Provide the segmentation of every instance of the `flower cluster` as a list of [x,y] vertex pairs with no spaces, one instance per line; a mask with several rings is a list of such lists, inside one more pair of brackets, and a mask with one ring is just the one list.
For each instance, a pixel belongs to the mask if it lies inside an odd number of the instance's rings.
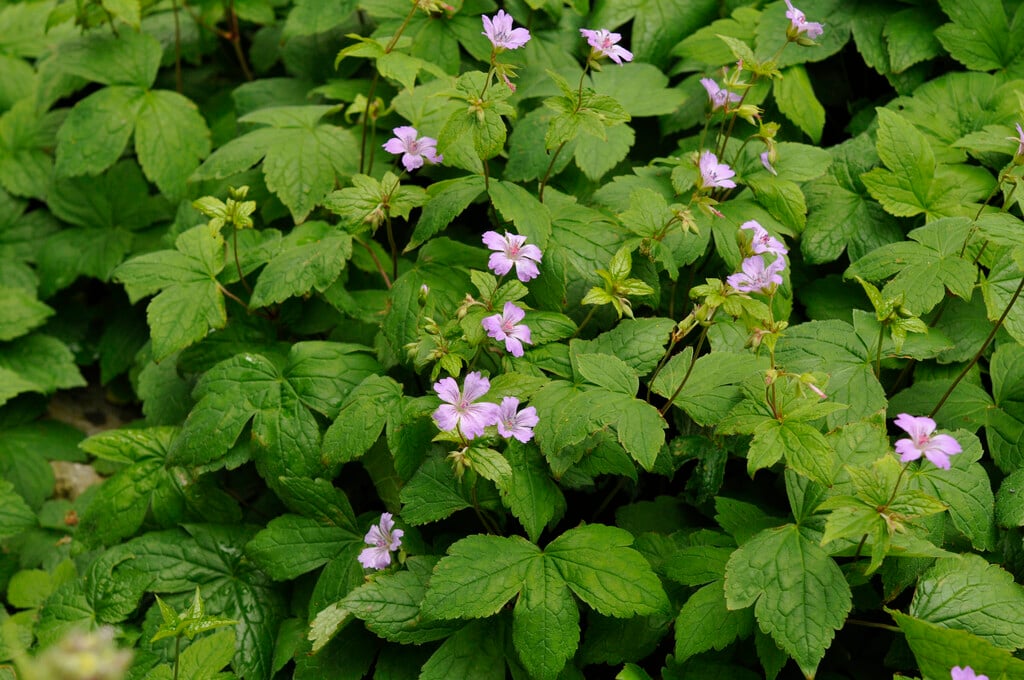
[[506,438],[513,437],[524,443],[533,437],[532,429],[539,420],[535,408],[531,406],[518,411],[519,400],[513,397],[505,397],[500,405],[487,402],[475,403],[490,390],[490,381],[475,370],[466,375],[462,391],[452,377],[445,378],[434,384],[434,390],[444,403],[436,409],[432,416],[439,429],[443,431],[458,430],[465,439],[472,439],[482,435],[488,426],[496,425],[500,435]]
[[935,421],[928,417],[914,417],[902,412],[894,421],[895,425],[906,432],[911,437],[898,440],[895,445],[895,449],[903,462],[917,460],[923,456],[941,469],[950,469],[949,457],[962,452],[962,447],[952,436],[943,434],[933,435],[936,425]]
[[436,150],[437,140],[430,137],[419,137],[416,128],[409,126],[401,126],[393,129],[394,137],[388,140],[382,147],[391,154],[403,154],[401,161],[406,170],[410,172],[423,166],[425,159],[432,164],[437,164],[443,162],[443,155],[439,155]]
[[[750,220],[741,225],[741,229],[753,232],[750,247],[753,255],[744,259],[741,265],[741,272],[733,274],[726,278],[726,283],[737,291],[746,293],[771,291],[772,286],[784,283],[781,273],[786,267],[785,257],[788,251],[782,243],[774,237],[756,221]],[[765,263],[764,255],[774,255],[775,259],[769,264]]]
[[358,557],[358,561],[364,568],[375,569],[383,569],[391,564],[391,552],[399,549],[404,531],[400,529],[394,529],[393,514],[385,512],[381,516],[379,523],[372,526],[364,538],[364,542],[371,546],[363,550]]

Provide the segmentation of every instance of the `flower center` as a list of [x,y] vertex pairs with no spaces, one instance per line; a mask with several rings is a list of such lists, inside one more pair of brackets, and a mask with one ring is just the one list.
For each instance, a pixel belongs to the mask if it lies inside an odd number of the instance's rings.
[[916,443],[919,448],[927,444],[930,440],[929,435],[925,434],[920,434],[916,439]]
[[510,319],[504,319],[501,325],[501,329],[507,334],[509,334],[513,331],[515,323]]
[[514,258],[518,257],[520,249],[519,244],[511,243],[508,248],[508,258]]
[[420,153],[419,146],[419,140],[411,140],[407,145],[407,152],[414,155]]

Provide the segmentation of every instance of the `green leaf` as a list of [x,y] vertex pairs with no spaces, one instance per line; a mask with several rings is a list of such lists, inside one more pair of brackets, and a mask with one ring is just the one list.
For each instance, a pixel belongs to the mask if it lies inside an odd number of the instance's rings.
[[[994,321],[1002,317],[1019,285],[1022,277],[1021,269],[1014,260],[1010,252],[1005,252],[991,268],[987,276],[982,275],[981,287],[989,320]],[[1003,328],[1019,343],[1024,343],[1024,305],[1014,304],[1004,319]]]
[[543,679],[553,679],[559,676],[566,663],[576,652],[580,638],[579,611],[571,593],[553,561],[545,559],[530,562],[522,592],[515,606],[513,614],[513,642],[522,664],[532,677]]
[[352,560],[365,545],[362,534],[355,533],[347,526],[342,526],[316,519],[286,514],[275,518],[246,545],[246,552],[253,562],[276,581],[287,581],[318,568],[336,557]]
[[601,138],[591,134],[582,134],[577,137],[573,157],[577,166],[591,180],[597,182],[627,156],[635,141],[635,134],[632,127],[625,125],[618,125],[605,129],[605,138]]
[[559,487],[553,480],[536,447],[511,440],[504,453],[513,471],[512,480],[501,489],[502,500],[525,529],[530,540],[536,543],[545,527],[553,520],[564,514],[566,503]]
[[669,605],[660,581],[641,554],[629,546],[633,543],[633,536],[624,530],[598,524],[591,524],[569,530],[550,543],[544,550],[545,559],[553,561],[565,581],[577,596],[600,613],[621,618],[669,611]]
[[[758,371],[768,367],[762,360],[752,354],[716,351],[704,355],[697,359],[686,383],[676,397],[673,405],[684,410],[696,422],[705,426],[717,425],[743,397],[740,385]],[[651,385],[652,392],[667,398],[674,393],[683,380],[692,359],[692,350],[688,349],[674,356],[663,368]]]
[[338,277],[352,253],[352,237],[332,225],[319,221],[311,221],[298,226],[282,239],[280,248],[261,273],[254,287],[250,302],[252,307],[264,307],[283,302],[288,298],[302,296],[315,289],[321,292],[328,288]]
[[0,539],[5,540],[16,536],[25,530],[37,525],[36,515],[20,494],[15,491],[14,485],[5,480],[0,479]]
[[38,332],[0,344],[0,406],[13,397],[24,392],[35,392],[49,394],[59,389],[84,386],[86,383],[75,363],[73,354],[66,344],[55,338]]
[[611,330],[604,333],[592,340],[580,341],[574,343],[580,353],[610,354],[619,358],[640,375],[645,375],[654,369],[663,354],[665,346],[669,339],[669,334],[674,324],[670,319],[660,318],[645,318],[622,321]]
[[433,654],[423,666],[418,680],[448,680],[452,678],[473,678],[481,680],[501,680],[506,677],[506,669],[504,649],[505,632],[502,623],[498,621],[471,622],[446,640]]
[[227,321],[223,295],[216,277],[224,267],[224,243],[220,233],[213,234],[205,224],[180,234],[175,242],[176,250],[164,250],[139,256],[122,264],[114,271],[114,278],[125,284],[126,291],[133,302],[144,296],[160,291],[147,307],[147,317],[152,333],[154,359],[158,361],[202,339],[213,328],[222,328]]
[[908,485],[918,488],[940,499],[947,504],[954,526],[967,536],[977,551],[990,551],[995,549],[996,537],[994,517],[994,498],[988,474],[979,462],[982,455],[981,445],[977,438],[962,430],[954,434],[963,449],[962,453],[950,457],[950,470],[942,470],[934,466],[922,466],[915,471]]
[[939,559],[920,579],[908,612],[912,616],[949,628],[965,630],[987,640],[998,647],[1013,650],[1024,647],[1024,588],[1014,582],[1013,576],[996,565],[990,564],[979,555],[968,554]]
[[473,175],[432,183],[427,190],[428,197],[409,242],[404,252],[408,252],[422,244],[446,227],[474,201],[484,189],[484,181],[482,177]]
[[1016,658],[1008,651],[995,646],[986,640],[962,630],[957,630],[909,616],[897,611],[890,613],[906,636],[907,641],[917,660],[923,675],[927,678],[944,678],[953,666],[971,666],[993,678],[1014,678],[1024,673],[1024,662]]
[[529,242],[534,244],[543,250],[546,246],[551,233],[551,217],[549,209],[530,193],[517,184],[505,181],[491,182],[489,193],[495,208],[503,218],[512,222],[519,234],[525,236]]
[[878,154],[888,170],[876,169],[860,177],[874,197],[892,214],[899,216],[911,216],[924,211],[928,205],[929,194],[936,166],[935,157],[927,140],[921,132],[904,117],[887,109],[878,109],[879,125],[877,147]]
[[122,155],[136,124],[136,119],[145,99],[145,91],[137,87],[125,86],[112,86],[100,90],[79,101],[67,117],[57,134],[56,167],[58,175],[71,176],[86,174],[95,175],[113,165]]
[[791,229],[797,232],[803,231],[806,221],[807,207],[805,198],[799,186],[795,182],[766,175],[745,177],[746,183],[753,192],[757,201],[774,217]]
[[815,543],[803,536],[794,524],[763,531],[742,545],[731,557],[726,570],[725,589],[728,609],[739,609],[755,605],[755,615],[762,630],[770,634],[777,644],[795,659],[805,675],[812,676],[838,629],[842,626],[852,606],[851,591],[839,566]]
[[356,8],[356,2],[350,0],[334,3],[323,3],[316,0],[298,0],[289,13],[281,36],[286,40],[293,37],[325,33],[345,22]]
[[188,677],[197,680],[212,680],[218,676],[220,671],[230,662],[234,653],[236,638],[235,631],[230,629],[216,632],[193,642],[180,654],[179,669],[183,677]]
[[670,50],[684,37],[707,24],[717,16],[717,5],[711,0],[641,0],[635,4],[636,8],[633,23],[631,46],[637,60],[649,63],[659,67],[667,67]]
[[54,313],[53,309],[39,301],[34,294],[20,288],[11,288],[4,286],[0,286],[0,341],[7,341],[22,335],[39,326],[50,316]]
[[887,47],[887,56],[890,67],[886,70],[895,73],[902,73],[915,64],[935,57],[941,54],[941,47],[934,34],[942,21],[942,15],[932,7],[910,7],[888,14],[882,34]]
[[451,465],[443,455],[434,455],[427,458],[419,467],[401,490],[401,500],[403,504],[402,517],[405,521],[414,526],[442,519],[461,509],[472,507],[473,503],[462,494],[460,485],[456,479]]
[[158,186],[163,194],[172,200],[180,200],[186,196],[186,181],[198,167],[201,160],[210,154],[210,133],[202,116],[191,100],[175,92],[156,90],[144,93],[140,103],[135,124],[135,146],[139,161],[148,178]]
[[825,121],[825,112],[815,93],[804,65],[794,65],[783,70],[781,79],[773,80],[774,95],[780,111],[809,137],[814,144],[820,143]]
[[683,661],[699,653],[713,649],[721,651],[736,640],[748,637],[753,630],[753,618],[748,610],[733,611],[727,608],[723,584],[720,579],[704,586],[691,595],[681,609],[675,623],[675,656],[678,661]]
[[818,430],[805,423],[788,420],[780,421],[771,418],[755,430],[748,457],[748,473],[752,475],[758,469],[772,465],[781,457],[785,456],[788,467],[808,478],[827,486],[831,485],[833,470],[835,466],[834,453],[830,444]]
[[598,93],[612,97],[621,103],[628,113],[633,117],[654,116],[672,114],[684,103],[685,96],[680,89],[668,87],[669,79],[663,70],[651,64],[638,62],[632,64],[627,68],[608,68],[591,73],[594,88]]
[[586,380],[609,390],[631,396],[636,396],[639,386],[639,381],[635,371],[627,363],[609,354],[585,353],[570,353],[576,371]]
[[37,115],[32,99],[27,97],[15,103],[0,119],[0,186],[15,195],[44,199],[49,191],[54,167],[52,151],[56,144],[55,137],[57,129],[64,119],[64,112],[54,112],[41,116]]
[[1011,34],[1010,26],[1003,5],[996,0],[975,0],[965,3],[940,0],[939,4],[942,9],[953,21],[938,28],[935,32],[935,36],[952,57],[971,70],[980,71],[1000,70],[1008,66],[1020,56],[1021,45],[1013,39],[1019,37],[1019,27]]
[[163,50],[157,39],[145,32],[124,31],[117,35],[104,31],[91,31],[74,40],[67,41],[61,44],[58,54],[59,64],[62,70],[92,81],[108,85],[129,85],[144,89],[152,86],[159,68]]
[[401,404],[402,386],[386,376],[370,375],[352,390],[341,405],[337,418],[325,433],[323,441],[323,453],[325,460],[331,464],[344,463],[362,456],[378,439],[392,409]]
[[543,564],[541,552],[536,546],[517,536],[505,537],[474,535],[462,539],[449,546],[446,557],[440,560],[434,569],[422,607],[425,615],[440,619],[491,617],[522,588],[528,572],[534,564]]
[[101,4],[109,14],[122,20],[126,23],[138,29],[141,21],[141,11],[140,0],[102,0]]

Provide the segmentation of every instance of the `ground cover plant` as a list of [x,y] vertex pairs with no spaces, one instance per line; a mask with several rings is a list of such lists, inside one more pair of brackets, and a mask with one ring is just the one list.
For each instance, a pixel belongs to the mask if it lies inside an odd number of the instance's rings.
[[1024,679],[1024,364],[1024,2],[976,0],[745,2],[741,0],[463,0],[165,0],[0,1],[0,676],[15,678],[819,678]]

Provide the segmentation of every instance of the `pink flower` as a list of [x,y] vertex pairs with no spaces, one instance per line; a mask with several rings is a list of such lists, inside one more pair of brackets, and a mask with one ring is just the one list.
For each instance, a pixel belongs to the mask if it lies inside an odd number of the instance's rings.
[[718,187],[721,188],[732,188],[736,187],[736,183],[729,178],[735,176],[735,172],[726,164],[718,162],[718,158],[714,153],[705,150],[701,153],[699,161],[700,177],[699,182],[700,188],[707,189]]
[[923,455],[940,469],[950,469],[949,456],[961,453],[962,449],[960,445],[952,436],[941,434],[932,436],[936,426],[935,420],[927,417],[914,417],[902,412],[894,421],[895,425],[909,434],[910,438],[898,440],[895,444],[895,450],[900,455],[903,462],[917,460]]
[[400,529],[393,529],[394,525],[392,514],[384,512],[381,516],[379,524],[373,525],[365,536],[364,541],[371,546],[363,550],[358,557],[358,561],[364,568],[375,569],[382,569],[391,564],[391,552],[397,550],[401,545],[401,538],[405,532]]
[[951,680],[989,680],[987,676],[983,675],[976,675],[974,670],[970,666],[964,667],[955,666],[951,670]]
[[516,357],[522,357],[524,353],[522,343],[532,344],[531,332],[528,326],[524,324],[518,324],[525,316],[525,311],[511,302],[505,302],[502,313],[487,317],[482,320],[482,324],[489,337],[505,342],[506,350]]
[[713,79],[707,78],[702,78],[700,82],[707,92],[711,103],[713,111],[722,108],[728,108],[728,104],[737,103],[741,100],[741,96],[726,89],[719,86]]
[[593,30],[581,28],[580,33],[587,38],[588,43],[596,54],[608,57],[617,64],[622,65],[622,61],[632,61],[633,57],[633,53],[616,44],[621,40],[621,35],[604,29]]
[[771,162],[770,157],[770,151],[765,151],[760,154],[760,160],[762,164],[768,172],[774,176],[777,176],[777,172],[774,168]]
[[755,255],[742,261],[742,272],[733,274],[726,278],[726,283],[739,292],[749,293],[754,292],[764,292],[773,285],[780,285],[784,282],[779,272],[785,270],[785,259],[779,255],[771,265],[765,266],[763,256]]
[[797,35],[803,32],[807,32],[807,37],[813,40],[823,34],[823,24],[816,22],[808,22],[803,12],[793,6],[790,0],[784,0],[788,8],[786,15],[790,20],[792,31]]
[[1018,148],[1016,154],[1018,156],[1024,155],[1024,130],[1020,123],[1015,123],[1015,125],[1018,135],[1017,137],[1012,137],[1006,138],[1012,141],[1018,141]]
[[789,252],[782,243],[773,237],[755,220],[750,220],[741,225],[741,230],[753,230],[752,245],[752,249],[755,254],[771,253],[776,255],[783,256]]
[[483,34],[489,39],[495,49],[517,49],[525,45],[531,38],[529,31],[524,28],[513,28],[513,17],[500,9],[493,18],[485,16],[481,16],[484,28]]
[[513,437],[523,443],[530,441],[534,434],[532,429],[539,421],[535,408],[531,406],[525,408],[517,412],[519,401],[516,397],[504,397],[500,406],[496,424],[499,434],[506,439]]
[[539,275],[537,264],[541,262],[542,255],[541,251],[536,245],[525,245],[526,237],[507,233],[503,237],[492,231],[487,231],[482,236],[483,243],[492,250],[497,251],[491,254],[488,264],[489,268],[499,275],[504,276],[515,264],[517,277],[524,282],[531,280]]
[[417,139],[417,129],[410,126],[402,126],[392,129],[396,136],[388,140],[382,147],[391,154],[403,154],[401,161],[406,170],[410,172],[423,166],[425,157],[432,165],[443,162],[443,156],[436,153],[437,140],[429,137],[422,137]]
[[490,387],[489,380],[477,372],[470,372],[465,378],[463,391],[461,393],[455,380],[450,377],[442,379],[433,385],[434,390],[444,403],[431,415],[441,431],[450,431],[458,428],[462,435],[469,439],[482,435],[486,427],[495,423],[498,413],[498,405],[491,403],[472,403],[487,393]]

